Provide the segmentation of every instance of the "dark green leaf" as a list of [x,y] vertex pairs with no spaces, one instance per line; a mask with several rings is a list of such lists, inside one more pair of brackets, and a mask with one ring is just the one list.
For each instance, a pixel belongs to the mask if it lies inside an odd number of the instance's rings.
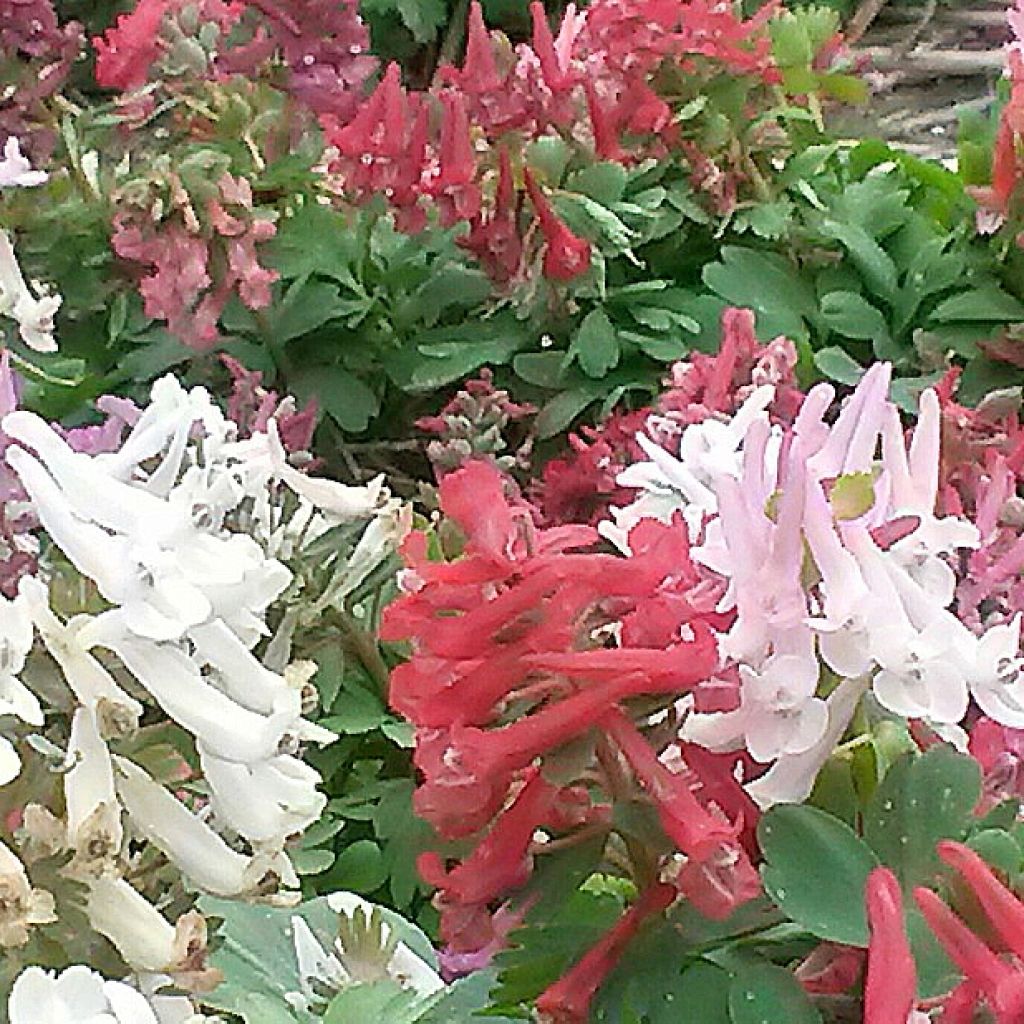
[[755,963],[742,967],[733,978],[729,993],[729,1007],[732,1024],[821,1024],[822,1017],[791,972],[783,968],[767,963]]
[[894,870],[907,893],[916,885],[929,884],[942,868],[934,847],[941,838],[962,839],[971,823],[973,810],[980,796],[980,768],[975,760],[941,743],[920,756],[906,755],[893,764],[877,789],[864,815],[864,837],[881,860]]
[[758,830],[759,842],[766,859],[762,874],[767,893],[790,918],[818,937],[850,945],[867,946],[868,934],[863,898],[864,888],[869,872],[880,863],[872,850],[842,821],[811,806],[783,805],[774,808],[762,817]]
[[601,378],[619,362],[619,345],[615,328],[603,309],[596,308],[586,315],[575,335],[569,350],[576,358],[584,372],[590,377]]

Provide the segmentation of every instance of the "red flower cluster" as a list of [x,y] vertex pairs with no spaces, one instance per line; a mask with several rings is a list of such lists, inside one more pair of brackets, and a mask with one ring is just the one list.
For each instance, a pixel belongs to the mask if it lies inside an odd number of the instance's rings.
[[[195,30],[201,25],[207,34],[211,25],[218,29],[216,48],[207,48],[200,78],[237,74],[251,75],[277,55],[288,71],[285,88],[313,112],[351,118],[361,101],[364,82],[377,69],[377,61],[369,52],[369,33],[358,13],[358,0],[201,0],[138,0],[136,7],[92,43],[97,51],[96,76],[99,85],[125,92],[137,89],[156,76],[173,80],[187,67],[189,75],[196,74],[195,58],[203,50]],[[176,49],[181,40],[188,40],[187,54]]]
[[230,296],[235,293],[251,309],[265,308],[271,301],[270,287],[279,275],[260,265],[256,247],[276,234],[274,221],[254,213],[251,187],[246,179],[225,173],[217,184],[217,193],[206,201],[203,221],[198,217],[187,194],[178,182],[170,182],[175,214],[159,222],[153,220],[147,208],[125,207],[115,216],[112,245],[120,258],[138,263],[149,269],[139,285],[147,316],[168,321],[168,329],[189,346],[202,350],[214,346],[219,338],[217,322]]
[[[470,229],[462,241],[500,282],[511,280],[521,268],[527,234],[518,225],[519,198],[508,153],[521,150],[525,140],[576,133],[578,125],[589,125],[590,140],[597,158],[625,162],[673,145],[678,134],[669,104],[656,93],[650,81],[666,63],[683,72],[693,70],[695,60],[712,61],[720,69],[777,82],[764,25],[776,8],[769,4],[753,20],[739,20],[728,5],[693,0],[597,0],[581,15],[570,5],[555,37],[540,2],[531,3],[532,41],[512,51],[502,38],[488,34],[479,1],[470,7],[467,48],[462,68],[441,67],[436,89],[429,93],[408,93],[400,85],[398,68],[389,68],[377,90],[350,121],[331,116],[323,121],[329,141],[340,153],[331,168],[340,175],[345,192],[359,203],[380,192],[388,198],[404,230],[418,231],[426,221],[424,198],[434,205],[444,226],[465,220]],[[591,246],[560,219],[528,167],[521,174],[543,239],[543,271],[550,280],[568,282],[588,270]],[[494,199],[485,204],[482,192],[490,181]]]
[[[940,858],[956,872],[999,941],[998,951],[987,944],[930,889],[918,886],[913,893],[915,902],[942,947],[964,976],[964,981],[943,1000],[942,1020],[948,1024],[970,1024],[983,1003],[998,1024],[1017,1024],[1024,1019],[1024,904],[1002,883],[977,853],[961,843],[944,840],[937,847]],[[905,930],[901,892],[897,879],[889,869],[880,866],[869,875],[865,896],[871,933],[866,983],[864,1024],[905,1024],[916,1003],[916,971]]]
[[[760,890],[742,838],[756,813],[724,766],[691,764],[675,773],[662,762],[624,709],[632,698],[644,697],[666,706],[712,674],[718,659],[714,637],[688,597],[698,577],[690,562],[684,531],[651,521],[640,524],[630,538],[634,554],[629,560],[591,550],[597,533],[585,525],[537,529],[530,505],[506,495],[507,481],[493,464],[475,461],[441,478],[440,507],[465,535],[464,554],[452,563],[429,560],[427,535],[413,532],[404,544],[403,594],[386,610],[381,638],[412,641],[413,656],[391,674],[390,704],[417,726],[415,762],[422,776],[414,807],[445,840],[473,840],[473,850],[452,866],[438,853],[420,858],[422,876],[438,887],[442,937],[454,953],[469,953],[493,941],[493,915],[529,878],[532,860],[546,850],[536,833],[559,834],[558,847],[611,827],[608,808],[594,803],[583,783],[600,777],[611,800],[621,797],[622,787],[647,796],[657,809],[666,835],[665,849],[686,855],[673,887],[710,915],[723,916]],[[571,760],[560,754],[569,743],[576,752]]]
[[[102,35],[91,40],[96,51],[95,75],[99,85],[124,92],[140,89],[149,80],[152,67],[171,46],[169,34],[164,33],[165,21],[180,14],[187,8],[197,23],[216,25],[222,35],[226,35],[245,11],[245,4],[232,0],[140,0],[133,10],[118,17],[117,22]],[[178,35],[188,35],[178,26]]]

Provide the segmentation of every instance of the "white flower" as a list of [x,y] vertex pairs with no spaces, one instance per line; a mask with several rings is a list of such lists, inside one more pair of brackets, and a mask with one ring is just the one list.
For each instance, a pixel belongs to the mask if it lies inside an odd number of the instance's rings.
[[25,344],[37,352],[46,353],[56,352],[58,346],[54,336],[54,319],[62,301],[59,295],[53,294],[35,281],[33,291],[26,282],[16,256],[9,235],[0,228],[0,315],[9,316],[18,322],[20,335]]
[[[388,975],[402,987],[409,988],[425,996],[430,995],[441,990],[444,986],[438,974],[404,942],[399,941],[386,968]],[[361,897],[351,892],[340,891],[329,894],[327,898],[328,905],[337,913],[350,916],[360,908],[367,917],[373,912],[373,905]],[[385,919],[382,929],[382,938],[386,943],[390,936],[391,928]]]
[[828,712],[828,722],[825,732],[814,746],[798,754],[782,756],[764,775],[745,786],[748,793],[763,810],[779,803],[802,803],[810,796],[817,774],[828,759],[851,721],[862,696],[869,686],[869,678],[865,677],[844,679],[825,701]]
[[9,996],[8,1015],[11,1024],[160,1024],[153,1010],[143,995],[125,983],[106,980],[86,966],[78,965],[67,968],[57,976],[38,967],[28,967],[16,979]]
[[968,708],[968,686],[955,646],[956,634],[950,628],[948,621],[938,619],[920,632],[899,627],[876,629],[871,636],[871,647],[874,658],[881,667],[874,680],[874,692],[880,703],[890,711],[908,718],[925,718],[940,722],[955,723],[962,720]]
[[0,158],[0,187],[33,187],[42,184],[47,180],[48,176],[45,172],[33,170],[29,161],[21,152],[19,140],[13,135],[9,135],[6,141],[2,158]]
[[89,707],[94,711],[101,734],[111,738],[127,736],[134,732],[143,709],[141,704],[122,689],[108,672],[80,641],[81,630],[92,621],[87,615],[66,624],[62,623],[50,608],[47,587],[35,577],[25,577],[20,582],[19,596],[24,600],[29,614],[47,650],[61,668],[64,678],[79,704]]
[[801,753],[818,744],[827,727],[828,715],[825,701],[814,695],[819,673],[815,658],[793,654],[780,654],[770,658],[761,670],[756,671],[745,664],[740,664],[741,688],[741,706],[732,712],[692,715],[686,720],[682,732],[683,737],[712,749],[730,749],[743,743],[755,760],[765,763],[783,756]]
[[221,837],[139,767],[126,759],[119,757],[115,761],[117,791],[134,827],[142,835],[165,853],[191,882],[214,895],[235,896],[255,889],[271,866],[271,861],[261,856],[247,857],[231,848]]
[[[33,643],[32,625],[24,600],[17,598],[10,600],[0,594],[0,715],[14,715],[29,724],[39,726],[43,724],[43,713],[37,698],[18,678]],[[20,770],[20,759],[13,745],[0,735],[0,785],[5,785],[17,776]]]
[[[756,464],[762,480],[766,481],[777,456],[782,434],[769,426],[766,410],[774,397],[774,388],[768,384],[755,389],[729,421],[710,419],[686,427],[680,438],[678,458],[674,456],[644,434],[636,434],[636,441],[651,460],[630,465],[616,479],[620,486],[638,489],[639,495],[629,506],[610,508],[613,520],[599,523],[599,532],[628,554],[628,532],[642,518],[653,518],[668,523],[675,512],[682,512],[692,539],[697,537],[705,518],[718,512],[717,482],[724,476],[738,478],[743,474],[745,462]],[[764,497],[774,485],[773,480]]]
[[975,649],[975,657],[968,668],[968,682],[972,695],[985,714],[1001,724],[1014,728],[1024,728],[1024,659],[1020,658],[1021,614],[1016,614],[1011,622],[990,627],[978,640]]
[[289,836],[302,832],[318,819],[328,799],[316,789],[322,780],[318,772],[295,757],[283,754],[252,764],[229,761],[212,755],[202,744],[198,744],[201,766],[211,791],[211,802],[217,819],[251,842],[279,848]]
[[183,953],[176,930],[155,907],[123,879],[101,876],[90,882],[86,906],[86,911],[92,927],[112,942],[126,963],[134,969],[143,971],[160,972],[172,970],[178,963]]

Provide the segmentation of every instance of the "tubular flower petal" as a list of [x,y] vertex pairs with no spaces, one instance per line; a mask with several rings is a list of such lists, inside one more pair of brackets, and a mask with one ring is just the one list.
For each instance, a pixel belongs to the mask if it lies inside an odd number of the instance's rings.
[[558,981],[548,988],[535,1003],[542,1024],[586,1024],[591,1001],[598,988],[618,962],[625,948],[634,937],[646,919],[660,913],[669,907],[676,897],[676,891],[671,885],[660,883],[650,887],[596,945]]
[[901,892],[897,877],[886,867],[877,867],[868,876],[865,893],[868,921],[871,935],[864,995],[864,1024],[905,1024],[916,1002],[916,969],[905,930]]
[[575,235],[557,215],[528,167],[523,169],[524,180],[538,219],[546,244],[543,262],[545,276],[555,281],[568,282],[589,270],[591,259],[591,246],[589,242]]
[[980,856],[964,844],[949,840],[938,842],[937,850],[942,860],[956,870],[970,887],[990,922],[1008,948],[1024,960],[1024,904],[1006,886],[1002,884]]
[[1014,1024],[1024,1018],[1024,974],[1011,964],[1005,962],[991,950],[931,890],[919,887],[914,890],[914,898],[929,926],[946,952],[968,980],[977,985],[1000,1024]]

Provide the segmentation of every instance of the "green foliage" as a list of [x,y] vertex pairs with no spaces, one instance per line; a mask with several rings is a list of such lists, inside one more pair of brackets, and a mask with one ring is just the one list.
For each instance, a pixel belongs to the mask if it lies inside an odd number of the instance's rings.
[[845,823],[818,809],[804,805],[783,805],[770,810],[761,820],[758,831],[759,842],[766,860],[762,873],[766,891],[787,916],[820,938],[851,945],[867,946],[868,934],[863,898],[864,887],[869,873],[880,862],[869,846]]

